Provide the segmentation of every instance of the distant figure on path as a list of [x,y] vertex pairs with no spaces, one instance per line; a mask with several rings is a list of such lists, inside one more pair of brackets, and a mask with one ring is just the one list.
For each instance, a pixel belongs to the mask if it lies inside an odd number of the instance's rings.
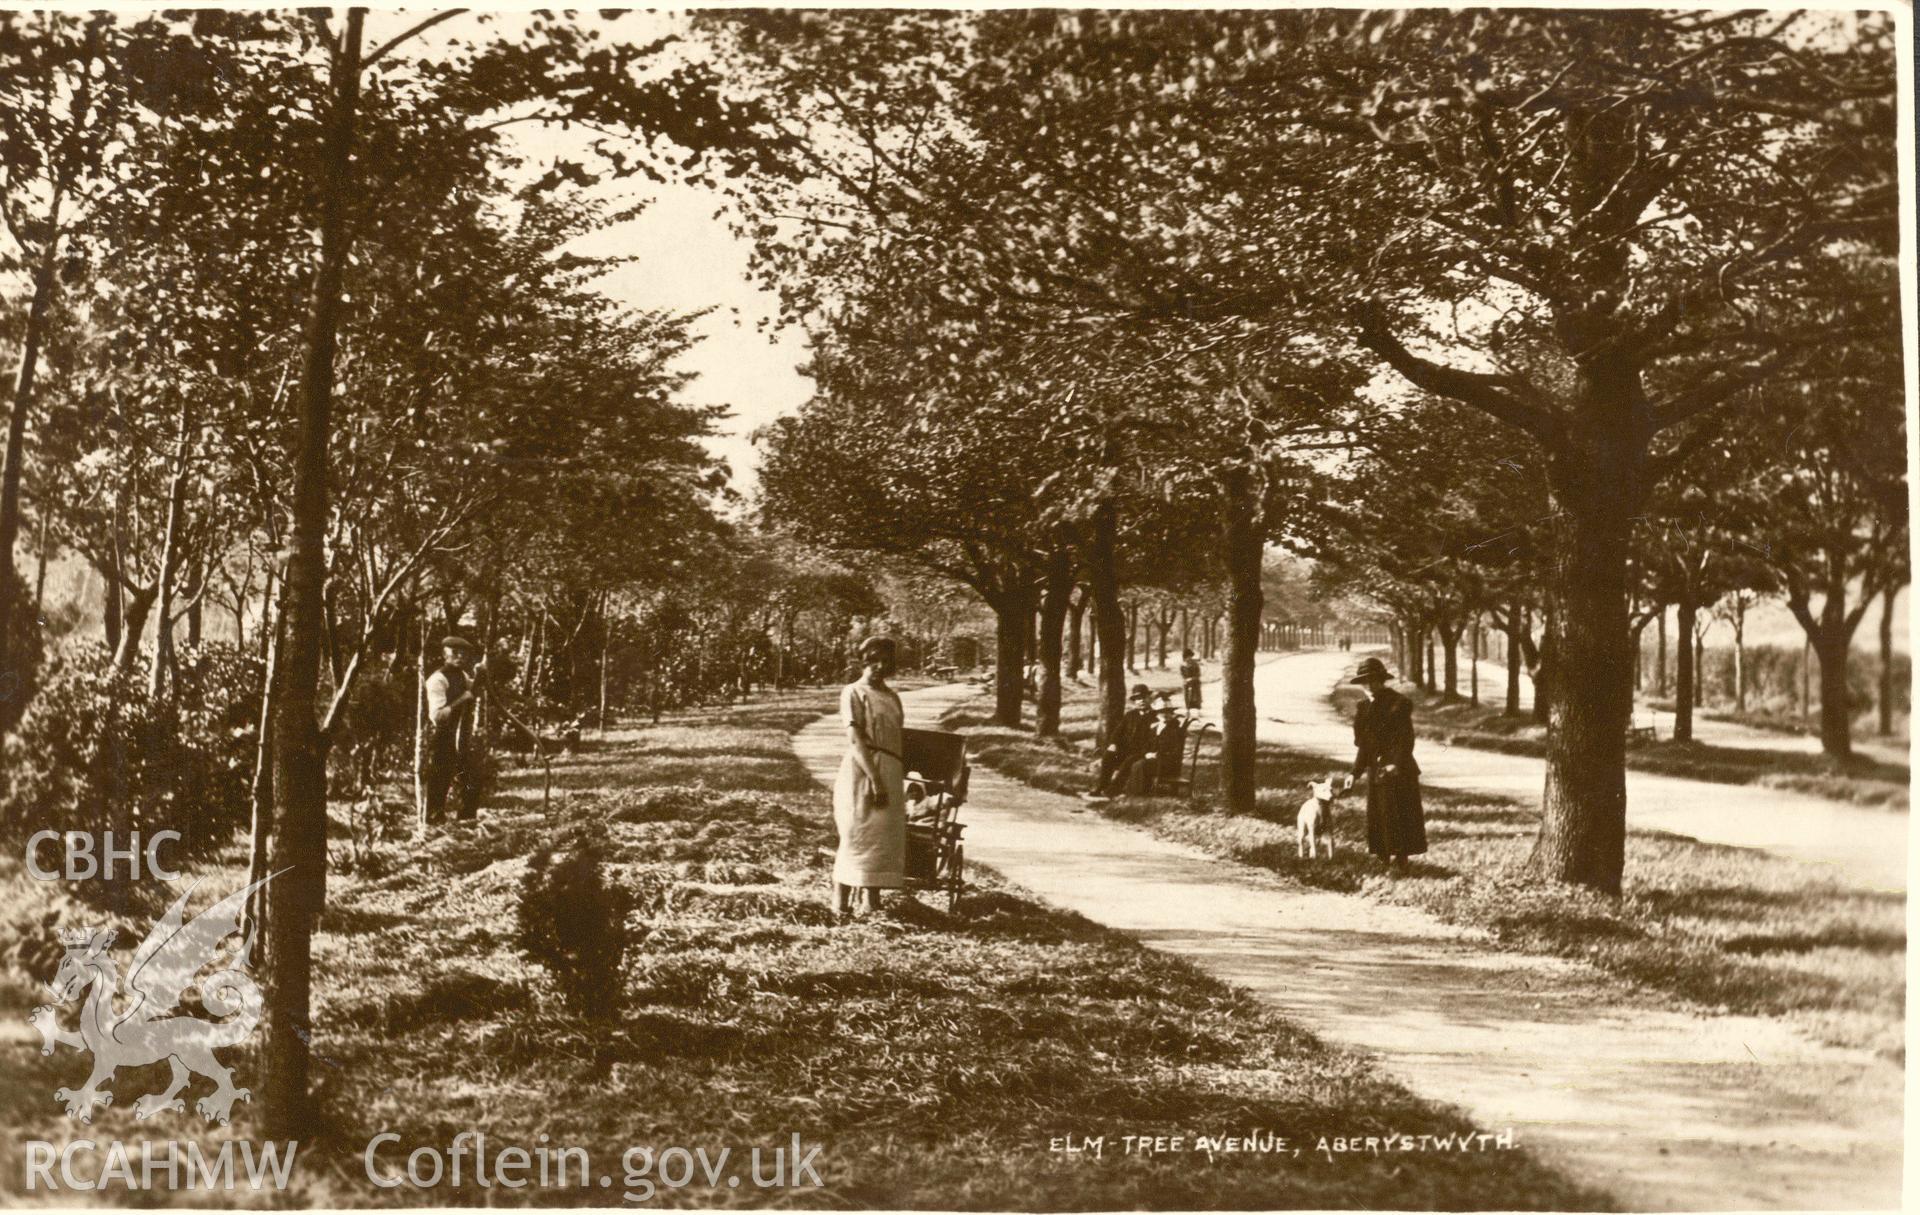
[[[442,640],[443,662],[425,681],[429,730],[425,777],[427,822],[440,822],[452,781],[461,768],[461,761],[468,748],[472,710],[476,700],[473,644],[461,635],[449,635]],[[477,809],[463,790],[458,817],[462,819],[474,819]]]
[[880,909],[880,890],[904,885],[906,849],[903,743],[904,712],[900,699],[885,681],[895,668],[896,646],[890,637],[870,637],[859,644],[862,675],[842,690],[841,713],[849,744],[834,787],[834,818],[839,838],[833,870],[833,908],[842,919],[852,916],[855,904],[868,913]]
[[1362,773],[1368,777],[1366,835],[1370,853],[1388,859],[1394,868],[1404,867],[1407,857],[1427,851],[1418,775],[1420,770],[1413,756],[1414,736],[1411,701],[1388,687],[1390,673],[1377,657],[1364,658],[1351,682],[1364,688],[1369,698],[1358,705],[1353,723],[1357,757],[1343,787],[1349,790]]
[[1184,649],[1180,670],[1185,700],[1185,708],[1190,712],[1198,711],[1202,706],[1201,680],[1202,670],[1199,662],[1192,651]]

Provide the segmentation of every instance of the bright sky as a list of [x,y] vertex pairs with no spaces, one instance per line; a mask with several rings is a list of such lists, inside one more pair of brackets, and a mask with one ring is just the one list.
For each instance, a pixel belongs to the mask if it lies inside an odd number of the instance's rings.
[[[618,302],[636,307],[687,312],[714,309],[695,326],[703,340],[680,364],[700,377],[686,394],[693,403],[724,405],[732,412],[710,447],[733,468],[735,487],[747,493],[756,483],[757,455],[749,438],[754,429],[797,408],[811,394],[811,382],[795,370],[807,358],[803,335],[796,329],[762,329],[777,316],[778,301],[747,279],[748,248],[716,213],[724,203],[718,194],[689,185],[661,185],[636,177],[611,184],[600,195],[621,208],[644,198],[651,203],[641,216],[577,244],[581,255],[620,255],[635,259],[601,280],[600,289]],[[632,11],[612,19],[581,16],[610,42],[648,43],[668,33],[688,34],[686,14]],[[532,166],[546,166],[558,156],[584,160],[588,135],[530,124],[504,128]],[[530,19],[528,13],[496,12],[456,17],[422,35],[422,45],[510,35]],[[366,41],[371,48],[411,27],[420,12],[375,11],[368,13]],[[700,42],[690,37],[674,53],[689,60],[705,58]]]
[[714,214],[718,204],[713,194],[688,186],[654,187],[641,183],[657,200],[640,216],[578,245],[580,253],[619,253],[636,258],[602,280],[602,290],[619,301],[643,307],[688,311],[716,308],[696,326],[705,339],[682,363],[701,377],[688,392],[696,402],[728,405],[732,413],[712,448],[733,467],[735,487],[746,490],[753,484],[757,457],[748,436],[772,418],[797,409],[811,392],[811,382],[795,370],[807,357],[802,334],[793,328],[762,331],[760,322],[774,319],[778,302],[747,280],[747,249]]

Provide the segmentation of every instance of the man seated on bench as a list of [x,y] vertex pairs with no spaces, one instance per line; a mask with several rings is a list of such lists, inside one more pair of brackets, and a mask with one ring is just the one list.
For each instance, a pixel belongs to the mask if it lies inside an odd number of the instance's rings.
[[1188,722],[1182,719],[1169,694],[1164,693],[1157,697],[1154,705],[1155,715],[1149,748],[1147,769],[1138,792],[1149,795],[1174,790],[1179,777]]
[[1130,690],[1128,707],[1116,731],[1116,737],[1108,742],[1101,753],[1099,774],[1093,789],[1081,795],[1084,801],[1109,801],[1114,793],[1124,787],[1123,782],[1137,764],[1144,759],[1149,749],[1154,718],[1150,703],[1150,690],[1146,684],[1135,684]]

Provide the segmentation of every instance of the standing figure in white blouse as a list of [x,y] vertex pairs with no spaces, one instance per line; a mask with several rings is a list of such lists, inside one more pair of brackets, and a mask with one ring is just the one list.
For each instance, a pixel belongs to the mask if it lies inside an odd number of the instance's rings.
[[858,646],[863,675],[842,690],[841,713],[849,744],[834,787],[834,818],[839,837],[833,872],[835,912],[844,918],[852,915],[855,905],[870,912],[880,908],[880,890],[904,885],[906,826],[902,748],[903,710],[899,697],[885,682],[895,667],[895,643],[888,637],[869,637]]

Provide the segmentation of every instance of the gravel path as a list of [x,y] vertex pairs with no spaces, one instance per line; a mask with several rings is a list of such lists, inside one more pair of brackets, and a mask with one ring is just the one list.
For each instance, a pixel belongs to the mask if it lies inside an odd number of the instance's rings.
[[[966,821],[968,861],[990,865],[1048,901],[1134,935],[1260,997],[1324,1037],[1371,1051],[1390,1075],[1427,1098],[1457,1105],[1486,1132],[1514,1127],[1519,1141],[1637,1210],[1895,1208],[1901,1200],[1902,1070],[1872,1055],[1815,1045],[1781,1022],[1741,1016],[1700,1017],[1619,1003],[1590,968],[1560,960],[1502,953],[1420,912],[1339,894],[1294,892],[1253,868],[1227,863],[1089,813],[1078,803],[976,768]],[[844,743],[837,720],[827,717],[795,734],[794,748],[821,782],[830,784]],[[904,694],[909,724],[932,725],[943,711],[975,690],[954,684]]]

